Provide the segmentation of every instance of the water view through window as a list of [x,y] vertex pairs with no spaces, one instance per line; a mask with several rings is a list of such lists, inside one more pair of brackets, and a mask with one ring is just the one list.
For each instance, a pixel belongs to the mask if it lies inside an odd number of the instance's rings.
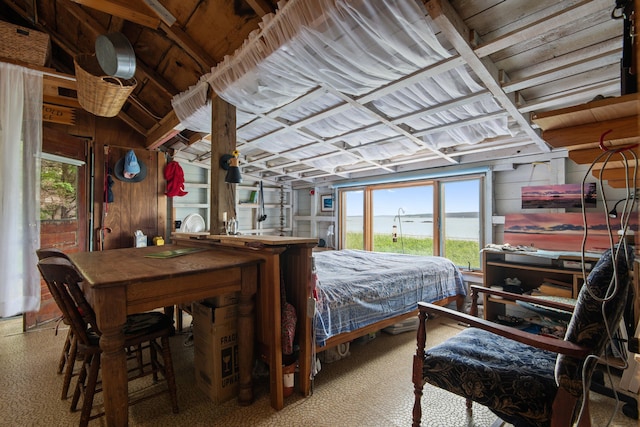
[[[430,181],[419,184],[395,186],[372,186],[362,190],[343,190],[343,236],[344,248],[423,255],[443,255],[461,267],[479,268],[482,230],[481,208],[482,202],[482,178],[471,179],[443,181]],[[370,192],[370,208],[365,201],[365,192]],[[366,237],[368,232],[371,236],[370,243]]]

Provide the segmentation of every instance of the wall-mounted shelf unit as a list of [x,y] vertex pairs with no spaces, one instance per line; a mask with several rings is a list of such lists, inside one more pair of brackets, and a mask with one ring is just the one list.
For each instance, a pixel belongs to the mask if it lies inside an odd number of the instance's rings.
[[210,169],[184,162],[179,162],[183,169],[185,180],[184,185],[184,189],[187,193],[185,196],[169,198],[168,206],[170,210],[171,222],[170,231],[175,231],[175,220],[183,220],[187,215],[195,213],[200,215],[204,219],[206,226],[206,230],[210,230],[210,209],[211,205],[210,184]]
[[[290,236],[293,228],[292,221],[292,214],[293,208],[291,188],[267,186],[263,184],[264,202],[264,213],[266,217],[263,221],[259,221],[261,214],[261,207],[259,191],[259,183],[252,185],[246,185],[240,184],[236,186],[236,216],[240,233],[244,234],[267,235],[277,235]],[[229,218],[234,217],[233,213],[228,213]]]

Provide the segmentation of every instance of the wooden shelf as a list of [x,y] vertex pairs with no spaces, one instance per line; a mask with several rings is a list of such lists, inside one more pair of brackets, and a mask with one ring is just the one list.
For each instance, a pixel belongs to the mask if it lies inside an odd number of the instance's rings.
[[[293,229],[293,222],[292,218],[293,206],[293,196],[291,188],[277,187],[263,187],[265,202],[261,204],[259,198],[260,185],[238,185],[236,188],[236,218],[238,222],[239,231],[244,234],[261,234],[259,235],[285,233],[290,234]],[[258,217],[262,206],[264,206],[266,218],[266,222],[259,222]],[[280,225],[280,216],[284,215],[284,225]],[[282,204],[280,201],[283,196]],[[250,200],[256,200],[254,203]],[[257,201],[254,197],[258,197]]]
[[[603,139],[606,147],[617,148],[628,146],[640,143],[640,136],[638,115],[640,102],[638,94],[628,94],[619,97],[607,98],[593,101],[580,105],[557,110],[534,114],[532,121],[542,129],[542,137],[547,143],[556,148],[566,148],[569,152],[569,158],[579,164],[591,164],[602,152],[599,146],[600,138],[606,133]],[[611,187],[618,188],[623,188],[628,185],[633,186],[634,182],[627,183],[625,176],[625,166],[621,158],[613,158],[621,161],[616,165],[608,165],[606,179]],[[592,174],[599,178],[600,168],[595,167]],[[634,147],[633,151],[640,156],[640,147]]]
[[515,269],[519,269],[529,271],[544,272],[564,274],[571,275],[575,274],[576,272],[581,273],[579,270],[571,269],[567,269],[558,267],[548,266],[538,266],[534,264],[520,264],[508,262],[487,262],[487,266],[492,266],[504,268]]
[[536,114],[532,117],[532,121],[543,130],[542,137],[547,143],[556,148],[564,147],[568,148],[589,145],[598,145],[601,135],[611,130],[606,136],[607,146],[615,147],[622,144],[627,145],[631,140],[638,140],[638,98],[636,94],[629,94],[623,96],[593,101],[582,105]]
[[609,121],[628,117],[633,117],[637,119],[638,107],[638,99],[637,94],[629,94],[618,97],[609,98],[593,101],[580,105],[557,110],[534,114],[531,120],[544,131],[548,131],[582,125],[596,123],[608,123]]
[[[582,271],[557,265],[557,261],[562,261],[561,256],[556,259],[545,257],[539,257],[539,263],[533,262],[532,257],[536,257],[535,253],[501,252],[483,251],[483,266],[484,278],[483,285],[487,287],[504,285],[506,279],[513,278],[520,280],[522,289],[528,291],[537,288],[546,281],[556,281],[568,284],[566,288],[571,291],[571,295],[575,298],[584,281]],[[495,320],[498,315],[505,315],[505,306],[515,304],[514,302],[485,295],[484,317],[488,320]],[[589,257],[586,262],[592,263],[593,259]]]

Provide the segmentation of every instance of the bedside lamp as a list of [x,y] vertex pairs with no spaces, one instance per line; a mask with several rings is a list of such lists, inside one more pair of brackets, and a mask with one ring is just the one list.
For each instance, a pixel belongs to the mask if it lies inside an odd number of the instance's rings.
[[224,154],[220,159],[220,167],[227,171],[225,178],[225,182],[230,183],[242,183],[242,178],[239,167],[239,152],[235,149],[232,154]]
[[[617,208],[620,203],[623,202],[630,201],[634,202],[634,197],[629,197],[618,200],[615,204],[614,206],[608,213],[609,217],[613,218],[617,218],[618,216]],[[632,203],[631,208],[633,208],[633,204]]]
[[618,201],[617,201],[614,206],[608,213],[609,217],[613,218],[617,218],[618,214],[617,211],[617,207],[619,204],[628,199],[622,199]]

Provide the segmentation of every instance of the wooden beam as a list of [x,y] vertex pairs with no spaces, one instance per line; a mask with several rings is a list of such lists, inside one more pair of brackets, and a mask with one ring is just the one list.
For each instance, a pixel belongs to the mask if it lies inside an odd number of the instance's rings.
[[150,9],[151,9],[156,16],[163,21],[166,25],[171,26],[175,23],[176,17],[171,14],[158,0],[143,0],[144,4]]
[[77,99],[78,98],[66,97],[55,94],[48,94],[43,92],[43,102],[45,103],[57,105],[72,108],[82,108]]
[[[569,151],[568,156],[569,158],[578,164],[589,164],[593,163],[596,159],[600,159],[599,163],[603,163],[606,158],[599,156],[602,154],[602,150],[599,148],[588,148],[584,149]],[[620,154],[616,154],[610,158],[610,162],[617,162],[624,160]],[[595,165],[595,169],[602,169],[602,165]],[[634,150],[637,154],[640,152],[637,146]]]
[[136,0],[120,1],[122,0],[72,0],[74,2],[111,15],[117,16],[134,23],[154,29],[158,27],[160,20],[154,12],[149,9],[145,4],[141,4]]
[[552,14],[537,21],[503,35],[487,43],[481,45],[475,49],[476,54],[481,58],[519,43],[534,39],[539,36],[561,26],[565,26],[567,22],[576,21],[586,16],[600,11],[609,7],[610,0],[586,0],[574,6]]
[[[601,178],[607,180],[624,180],[628,178],[631,179],[634,177],[634,167],[629,167],[628,169],[622,168],[606,168],[599,170],[593,170],[592,175],[597,178]],[[640,173],[640,169],[638,172]]]
[[187,34],[181,28],[176,25],[170,27],[163,23],[161,23],[160,28],[166,33],[167,37],[189,54],[199,64],[204,74],[210,72],[211,67],[215,65],[218,61],[213,58]]
[[140,72],[142,76],[147,78],[154,84],[164,93],[168,96],[172,97],[180,92],[173,85],[152,69],[144,64],[140,61],[137,61],[136,72]]
[[[629,168],[629,170],[633,170],[635,163],[635,159],[628,159],[626,162],[621,160],[615,161],[614,160],[607,162],[607,165],[602,164],[598,164],[594,165],[594,171],[597,171],[606,167],[608,169],[624,169],[627,165]],[[637,152],[640,152],[640,150],[636,149]]]
[[65,96],[60,92],[59,88],[67,89],[72,95],[76,95],[77,87],[75,76],[58,72],[53,69],[28,63],[11,58],[4,58],[0,57],[1,62],[9,63],[43,72],[43,102],[63,106],[75,108],[81,108],[76,96]]
[[206,134],[202,132],[195,132],[189,138],[188,137],[189,141],[187,145],[191,145],[203,139],[207,134]]
[[116,32],[122,32],[124,25],[124,24],[126,20],[120,17],[113,15],[111,16],[107,30],[109,33]]
[[170,110],[172,111],[162,119],[147,133],[146,142],[146,148],[150,150],[154,150],[181,131],[174,129],[181,123],[175,114],[174,110]]
[[610,142],[606,145],[610,145],[615,141],[638,136],[638,119],[634,116],[621,118],[561,128],[553,130],[543,131],[542,136],[547,143],[556,148],[599,142],[602,135],[606,132],[612,131],[605,136],[605,141]]
[[510,80],[503,85],[503,90],[508,93],[513,92],[540,85],[556,80],[569,77],[608,65],[615,62],[618,62],[622,51],[622,47],[599,54],[593,55],[588,55],[583,58],[567,64],[561,64],[556,67],[552,67],[540,73],[529,75],[523,78]]
[[514,97],[507,94],[502,90],[501,83],[498,79],[499,73],[495,64],[487,57],[482,58],[478,57],[470,43],[470,30],[455,10],[447,0],[422,0],[425,5],[429,15],[440,29],[443,34],[480,80],[493,95],[497,101],[519,125],[521,130],[535,143],[542,152],[550,152],[549,148],[538,134],[532,127],[528,119],[521,114],[514,102]]
[[245,0],[248,5],[255,11],[258,16],[262,17],[270,13],[274,12],[272,6],[265,0]]
[[623,96],[606,98],[570,107],[549,111],[534,114],[532,120],[536,124],[543,130],[547,131],[556,129],[624,117],[633,116],[637,116],[638,112],[638,99],[636,94],[628,94]]
[[629,187],[632,188],[637,186],[640,185],[640,181],[635,181],[635,183],[633,179],[630,179],[629,182],[628,182],[624,180],[608,180],[607,183],[610,187],[615,188],[625,188]]
[[142,127],[139,123],[132,118],[121,110],[117,115],[119,119],[120,119],[141,135],[145,136],[147,132],[146,128]]

